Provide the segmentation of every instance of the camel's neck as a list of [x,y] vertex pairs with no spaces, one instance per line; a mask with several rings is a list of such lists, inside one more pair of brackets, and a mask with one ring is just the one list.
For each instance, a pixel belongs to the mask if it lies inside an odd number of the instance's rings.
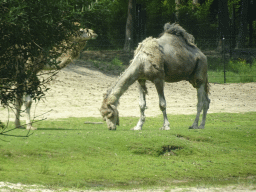
[[108,91],[108,103],[117,105],[119,99],[126,90],[139,78],[140,70],[140,64],[139,60],[135,58],[131,64],[125,71],[118,79],[114,84],[114,86],[109,90]]

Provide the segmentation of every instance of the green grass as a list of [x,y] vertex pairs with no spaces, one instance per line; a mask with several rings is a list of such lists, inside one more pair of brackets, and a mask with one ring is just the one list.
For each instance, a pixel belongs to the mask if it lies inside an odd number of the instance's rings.
[[[252,82],[256,82],[256,73],[254,77],[254,75],[247,74],[249,75],[243,74],[241,74],[235,73],[231,71],[227,71],[226,74],[226,83],[243,83]],[[209,82],[212,83],[216,83],[223,84],[224,82],[224,72],[222,71],[216,71],[208,70],[208,74]]]
[[[256,82],[256,61],[255,59],[251,67],[249,63],[248,65],[244,60],[235,61],[229,60],[226,64],[226,83],[239,83]],[[224,83],[224,71],[223,62],[221,58],[208,57],[208,72],[209,82],[212,83]]]
[[[193,122],[195,115],[169,115],[171,126],[171,131],[162,131],[158,129],[162,126],[162,116],[147,119],[142,131],[133,131],[129,129],[136,125],[138,118],[124,117],[120,119],[121,126],[115,131],[109,131],[105,124],[84,124],[85,121],[101,121],[101,118],[71,118],[39,122],[35,125],[39,128],[29,137],[13,137],[0,135],[0,181],[29,184],[40,184],[51,187],[86,188],[96,189],[158,187],[165,186],[171,187],[179,185],[194,186],[199,186],[223,184],[255,184],[256,166],[256,117],[256,113],[232,114],[218,113],[220,114],[209,114],[205,130],[189,130],[188,128]],[[8,133],[18,135],[26,135],[27,131],[23,129],[18,129]]]

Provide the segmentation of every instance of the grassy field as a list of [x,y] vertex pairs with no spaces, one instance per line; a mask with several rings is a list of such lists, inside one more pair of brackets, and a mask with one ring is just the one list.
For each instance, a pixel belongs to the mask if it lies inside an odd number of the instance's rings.
[[[134,188],[144,188],[165,186],[169,187],[180,186],[200,186],[226,184],[235,184],[256,185],[256,117],[256,113],[232,114],[218,113],[220,114],[209,114],[205,130],[189,130],[188,127],[193,123],[194,115],[169,115],[171,126],[171,131],[162,131],[158,129],[162,126],[162,116],[147,119],[142,131],[133,131],[129,130],[136,124],[138,118],[124,117],[120,119],[121,126],[115,131],[109,131],[105,124],[84,124],[85,121],[98,122],[101,118],[72,118],[38,122],[35,126],[39,127],[30,137],[17,137],[0,135],[0,181],[6,181],[14,183],[33,184],[40,184],[50,187],[62,187],[87,189]],[[5,133],[15,135],[26,135],[27,131],[22,128]]]

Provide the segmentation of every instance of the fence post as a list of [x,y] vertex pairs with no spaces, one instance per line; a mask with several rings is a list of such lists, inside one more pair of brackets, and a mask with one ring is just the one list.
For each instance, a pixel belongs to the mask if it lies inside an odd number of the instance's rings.
[[226,65],[225,62],[226,64],[225,59],[225,39],[223,35],[222,42],[222,56],[224,67],[224,83],[226,83]]

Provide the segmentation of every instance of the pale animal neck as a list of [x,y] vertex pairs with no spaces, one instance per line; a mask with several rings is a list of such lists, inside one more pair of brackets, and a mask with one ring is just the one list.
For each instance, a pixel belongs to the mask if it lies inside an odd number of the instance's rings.
[[114,104],[118,103],[119,98],[120,98],[125,91],[139,78],[139,67],[140,63],[138,59],[135,60],[134,59],[131,65],[130,65],[118,79],[115,83],[114,85],[109,92],[108,98],[109,102],[110,103]]

